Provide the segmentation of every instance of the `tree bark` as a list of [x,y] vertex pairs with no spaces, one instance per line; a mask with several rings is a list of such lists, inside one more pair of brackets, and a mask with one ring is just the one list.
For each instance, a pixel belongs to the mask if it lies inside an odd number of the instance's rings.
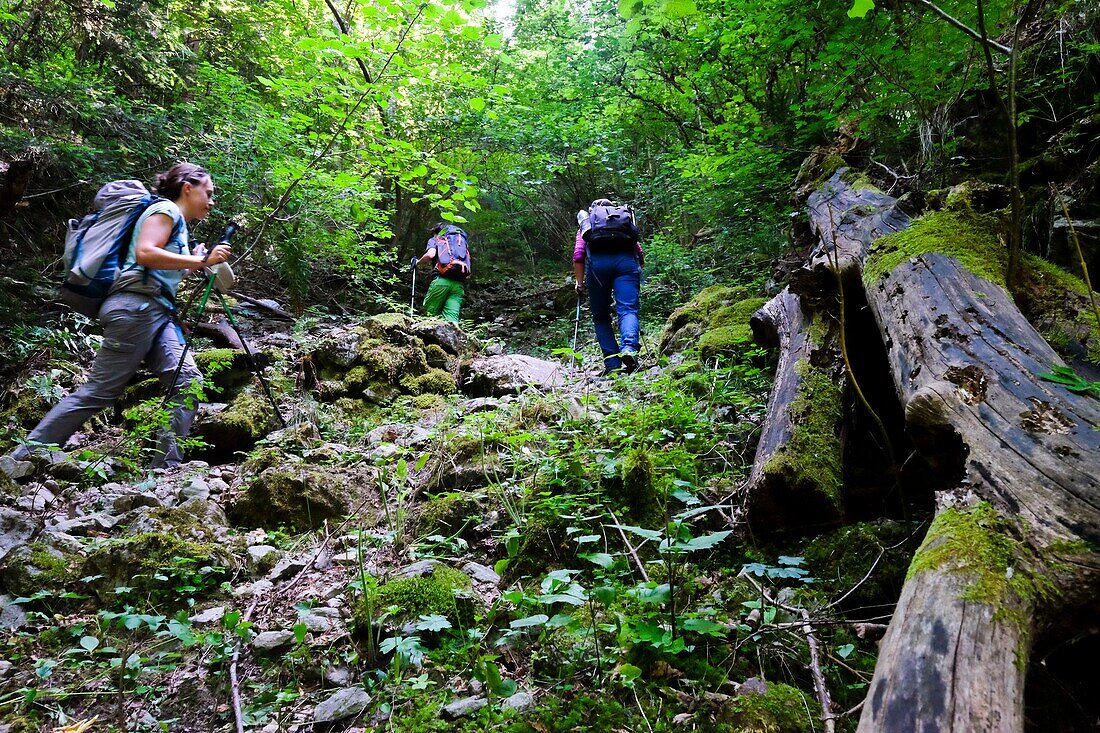
[[18,203],[22,200],[37,164],[32,160],[15,160],[6,169],[4,179],[3,183],[0,187],[0,218],[4,217],[13,210]]
[[909,258],[866,289],[867,299],[888,350],[893,380],[914,445],[950,490],[939,497],[964,496],[966,509],[941,510],[917,556],[883,644],[859,731],[914,730],[957,731],[1019,731],[1023,729],[1023,688],[1031,640],[1062,611],[1094,600],[1100,574],[1100,442],[1100,402],[1038,377],[1062,361],[1027,321],[1003,288],[968,271],[958,260],[938,253],[925,253]]
[[806,503],[813,496],[787,478],[785,488],[768,487],[768,464],[790,447],[804,416],[791,414],[804,382],[795,365],[823,363],[813,344],[820,327],[809,323],[834,309],[838,288],[849,300],[864,294],[887,352],[891,380],[905,416],[905,428],[938,489],[936,518],[916,555],[884,641],[858,729],[862,731],[1023,731],[1027,665],[1034,638],[1081,608],[1093,613],[1100,582],[1100,402],[1038,377],[1062,362],[1001,287],[974,274],[953,257],[918,247],[884,275],[864,275],[867,256],[877,237],[907,228],[909,221],[893,199],[867,186],[857,190],[844,181],[842,168],[809,201],[811,225],[820,241],[787,290],[758,312],[752,323],[758,340],[781,348],[777,377],[746,498],[748,507],[759,506],[767,496],[785,496],[786,504]]
[[749,480],[744,488],[743,516],[753,534],[771,534],[834,526],[842,516],[840,461],[842,453],[840,435],[841,399],[843,374],[831,327],[820,322],[821,316],[803,314],[800,298],[787,288],[766,304],[749,320],[757,343],[778,349],[780,354],[767,412]]
[[855,188],[842,179],[850,169],[843,167],[836,171],[827,183],[810,195],[807,204],[811,228],[819,242],[811,253],[806,264],[791,276],[792,288],[807,302],[817,307],[836,292],[838,276],[845,289],[862,288],[861,278],[864,262],[873,241],[884,235],[908,228],[909,217],[897,207],[896,200],[870,186]]

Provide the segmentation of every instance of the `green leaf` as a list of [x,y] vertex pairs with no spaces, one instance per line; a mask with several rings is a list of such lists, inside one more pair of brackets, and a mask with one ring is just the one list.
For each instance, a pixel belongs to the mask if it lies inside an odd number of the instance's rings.
[[679,19],[696,13],[698,9],[694,0],[666,0],[662,9],[662,14],[671,19]]
[[436,614],[430,615],[421,615],[418,622],[414,625],[416,629],[422,631],[440,631],[445,629],[452,628],[452,625],[446,617]]
[[652,583],[641,585],[635,592],[640,602],[651,604],[663,604],[668,602],[671,597],[671,589],[669,584],[656,584]]
[[168,623],[169,632],[176,638],[186,647],[193,646],[198,642],[189,624],[172,618]]
[[628,687],[632,687],[635,680],[636,680],[641,676],[642,672],[641,668],[631,664],[623,664],[619,667],[618,671],[621,681]]
[[609,568],[613,564],[614,560],[610,554],[606,553],[582,553],[578,556],[604,568]]
[[79,645],[87,651],[92,651],[99,646],[100,642],[96,637],[90,636],[83,636],[79,641]]
[[732,531],[720,531],[692,539],[683,544],[684,548],[689,551],[694,551],[704,549],[708,549],[715,546],[727,537]]
[[853,4],[847,13],[848,17],[853,18],[864,18],[870,10],[874,9],[875,5],[873,0],[853,0]]
[[484,110],[486,106],[486,101],[482,98],[478,97],[474,97],[469,100],[469,106],[476,112],[480,112]]
[[620,525],[620,528],[649,540],[659,541],[663,538],[663,534],[660,531],[647,529],[641,527],[626,525]]
[[727,627],[723,624],[708,619],[694,618],[684,620],[683,625],[684,630],[717,637],[724,637],[728,632]]
[[537,614],[531,616],[511,621],[509,626],[514,629],[527,628],[544,624],[550,619],[546,614]]

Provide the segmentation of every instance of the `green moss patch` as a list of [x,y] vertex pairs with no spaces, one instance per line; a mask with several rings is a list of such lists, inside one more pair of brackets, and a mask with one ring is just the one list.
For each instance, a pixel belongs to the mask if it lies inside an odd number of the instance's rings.
[[768,683],[767,693],[741,695],[730,702],[728,715],[724,721],[729,723],[738,733],[809,733],[815,730],[814,722],[807,710],[811,710],[814,701],[794,687],[780,683]]
[[204,577],[208,586],[214,589],[226,574],[224,569],[231,566],[232,559],[226,550],[218,544],[186,541],[172,534],[159,532],[149,532],[123,539],[110,540],[89,554],[80,570],[80,576],[95,578],[90,583],[93,591],[103,599],[113,596],[114,590],[120,586],[129,587],[140,593],[163,593],[167,597],[195,586],[194,579],[198,576]]
[[938,253],[955,259],[971,273],[1004,287],[1007,262],[1007,251],[996,236],[997,220],[993,217],[963,210],[933,212],[918,219],[906,230],[883,237],[875,241],[868,256],[863,275],[864,282],[869,286],[879,281],[903,262],[926,253]]
[[356,611],[357,626],[368,623],[367,608],[373,609],[377,613],[391,607],[397,608],[392,619],[396,623],[414,620],[423,615],[443,615],[457,628],[469,626],[473,619],[473,605],[465,592],[471,588],[470,578],[460,571],[443,565],[437,565],[429,575],[391,580],[374,590],[369,604],[361,602]]
[[841,502],[841,491],[843,480],[841,447],[836,433],[843,416],[840,389],[830,375],[804,361],[795,364],[795,371],[803,379],[789,408],[793,433],[789,443],[776,452],[764,467],[764,473],[779,477],[785,485],[793,487],[812,487],[829,497],[839,509]]
[[306,529],[319,526],[324,520],[342,518],[350,509],[350,490],[339,476],[312,467],[296,466],[268,467],[246,485],[245,492],[231,506],[228,513],[231,520],[238,524],[251,527],[275,527],[283,525],[299,529]]
[[701,291],[688,303],[675,310],[669,318],[662,334],[660,349],[662,353],[694,351],[698,347],[699,354],[705,360],[720,354],[725,355],[734,353],[741,349],[752,337],[748,319],[768,300],[764,298],[748,297],[745,289],[740,287],[712,286]]
[[38,542],[11,549],[0,564],[0,583],[10,593],[21,596],[29,596],[40,590],[59,591],[75,578],[75,569],[72,562],[61,552],[43,543]]
[[996,609],[995,618],[1009,618],[1027,631],[1025,611],[1019,605],[1032,606],[1042,598],[1052,598],[1056,591],[1049,577],[1038,569],[1037,559],[1025,544],[1012,536],[1013,526],[986,501],[967,509],[948,508],[937,515],[909,567],[906,580],[929,570],[966,574],[970,579],[961,600],[987,604]]
[[241,350],[225,348],[204,351],[195,354],[195,361],[208,385],[212,385],[214,389],[209,391],[215,394],[221,394],[233,391],[251,382],[251,367],[246,353]]
[[438,368],[429,368],[425,373],[418,375],[408,375],[401,378],[400,385],[404,391],[412,395],[435,394],[445,395],[454,393],[457,388],[456,381],[450,373]]

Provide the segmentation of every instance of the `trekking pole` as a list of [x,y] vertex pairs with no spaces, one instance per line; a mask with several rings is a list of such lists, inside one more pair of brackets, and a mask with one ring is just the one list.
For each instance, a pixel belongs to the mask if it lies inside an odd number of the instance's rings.
[[217,296],[231,326],[240,341],[251,371],[256,375],[259,380],[267,398],[273,409],[281,428],[286,428],[287,424],[283,418],[269,386],[258,365],[251,350],[241,332],[232,311],[221,292],[217,292]]
[[416,272],[417,258],[414,256],[411,261],[411,269],[412,283],[410,303],[410,316],[415,315],[415,300],[416,278]]
[[576,307],[574,329],[571,352],[570,369],[574,368],[581,311],[581,294],[577,292]]
[[[162,409],[167,403],[180,374],[192,342],[191,334],[189,332],[184,334],[183,348],[172,378],[168,383],[167,390],[161,405]],[[213,291],[216,277],[214,272],[210,272],[196,311],[196,317],[204,311],[210,296]],[[191,300],[180,313],[176,315],[177,323],[182,327],[183,321],[194,300],[194,295]],[[171,325],[171,320],[166,326]]]

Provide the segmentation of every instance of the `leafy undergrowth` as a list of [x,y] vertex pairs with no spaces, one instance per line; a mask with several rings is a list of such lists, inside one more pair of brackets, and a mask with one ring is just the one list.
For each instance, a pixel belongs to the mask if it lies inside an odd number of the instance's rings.
[[[28,613],[27,624],[0,639],[0,720],[16,732],[98,718],[94,731],[233,730],[236,692],[246,730],[310,730],[319,704],[339,689],[359,687],[370,696],[361,712],[331,724],[331,730],[454,731],[674,730],[688,725],[705,730],[817,730],[822,713],[809,667],[821,668],[842,730],[851,730],[874,665],[875,641],[863,638],[899,589],[911,526],[869,525],[802,546],[750,546],[727,519],[750,464],[770,382],[759,353],[745,343],[703,366],[691,355],[650,363],[638,374],[601,380],[575,371],[565,386],[480,402],[461,395],[406,395],[362,412],[307,400],[295,408],[291,428],[268,437],[244,464],[217,469],[236,488],[277,467],[303,465],[337,483],[361,487],[363,500],[343,518],[263,528],[235,526],[213,539],[202,525],[173,531],[188,538],[153,542],[132,578],[116,578],[86,560],[119,548],[118,528],[72,539],[82,563],[49,562],[57,547],[32,549],[33,566],[53,571],[23,579],[18,606]],[[157,475],[157,482],[196,482],[216,469],[190,463],[178,473]],[[467,697],[482,698],[485,705],[455,719],[445,707]],[[90,475],[68,486],[70,496],[104,481]],[[277,645],[258,647],[260,632],[284,634]],[[289,377],[272,373],[277,390],[290,391]],[[812,661],[807,640],[812,634],[821,653]],[[319,322],[301,341],[332,328]]]

